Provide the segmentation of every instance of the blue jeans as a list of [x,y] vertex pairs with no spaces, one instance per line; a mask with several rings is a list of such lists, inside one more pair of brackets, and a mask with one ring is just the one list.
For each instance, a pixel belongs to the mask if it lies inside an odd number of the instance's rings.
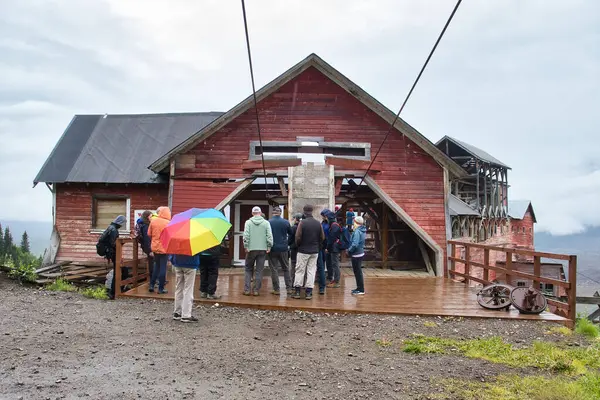
[[167,260],[168,258],[167,254],[162,254],[154,253],[154,267],[150,284],[150,288],[154,288],[154,287],[158,279],[158,290],[160,291],[164,290],[164,288],[166,277]]
[[323,290],[326,286],[325,263],[325,255],[324,250],[320,250],[318,254],[317,265],[317,271],[319,283],[319,288]]

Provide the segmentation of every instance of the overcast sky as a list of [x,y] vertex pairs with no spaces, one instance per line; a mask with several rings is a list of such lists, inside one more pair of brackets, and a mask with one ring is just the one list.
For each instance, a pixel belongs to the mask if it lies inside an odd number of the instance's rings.
[[[51,220],[51,194],[43,184],[33,189],[31,182],[75,113],[133,113],[194,111],[226,111],[251,93],[240,2],[236,0],[143,1],[123,0],[0,0],[0,183],[0,219]],[[559,234],[575,232],[600,222],[600,1],[568,0],[464,0],[402,117],[434,143],[446,134],[478,146],[512,167],[509,177],[511,199],[532,199],[538,220],[537,229]],[[314,51],[392,110],[397,110],[453,7],[451,0],[295,1],[246,0],[257,87],[260,87]]]

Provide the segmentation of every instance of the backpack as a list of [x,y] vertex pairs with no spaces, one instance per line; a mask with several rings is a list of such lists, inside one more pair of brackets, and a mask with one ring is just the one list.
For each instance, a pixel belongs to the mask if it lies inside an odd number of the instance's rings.
[[107,249],[109,246],[108,239],[109,241],[109,229],[111,228],[107,228],[100,237],[96,245],[97,254],[103,257],[107,257]]
[[340,237],[336,242],[337,245],[340,250],[346,250],[350,248],[351,242],[351,236],[349,231],[347,227],[345,226],[341,226],[336,222],[333,223],[341,227],[341,232]]

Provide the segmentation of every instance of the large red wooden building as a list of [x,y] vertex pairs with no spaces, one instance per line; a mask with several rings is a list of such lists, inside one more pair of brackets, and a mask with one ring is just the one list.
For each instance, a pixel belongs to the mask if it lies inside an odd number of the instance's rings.
[[[260,147],[253,100],[251,96],[227,112],[139,115],[79,115],[74,118],[37,176],[34,183],[45,182],[53,194],[53,208],[55,245],[51,258],[58,260],[88,260],[96,258],[94,246],[99,234],[117,214],[129,216],[124,232],[132,230],[136,211],[169,205],[175,213],[191,207],[213,207],[224,210],[233,223],[228,259],[235,264],[244,259],[240,233],[253,205],[261,205],[266,212],[274,204],[281,204],[289,214],[301,210],[287,209],[294,191],[289,178],[292,170],[300,166],[302,153],[320,154],[324,157],[333,203],[369,212],[369,262],[393,268],[423,269],[437,275],[444,274],[448,238],[452,236],[456,205],[481,218],[481,210],[450,193],[455,183],[469,178],[469,171],[452,156],[431,142],[404,121],[399,119],[362,184],[358,185],[396,115],[313,53],[257,92],[262,142]],[[266,178],[260,161],[265,156]],[[507,202],[507,190],[501,192]],[[500,212],[497,218],[509,216]]]

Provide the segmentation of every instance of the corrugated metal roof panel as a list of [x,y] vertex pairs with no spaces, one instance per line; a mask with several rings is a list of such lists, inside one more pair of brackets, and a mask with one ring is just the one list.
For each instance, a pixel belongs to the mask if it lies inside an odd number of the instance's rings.
[[201,113],[153,114],[131,115],[110,115],[76,116],[39,173],[36,182],[91,182],[114,183],[150,183],[158,181],[158,175],[147,168],[152,162],[188,138],[220,116],[220,112]]
[[483,150],[480,149],[472,145],[454,138],[446,136],[437,143],[439,143],[445,139],[447,139],[453,142],[457,145],[461,147],[466,151],[470,153],[481,160],[486,162],[510,169],[510,167]]
[[459,215],[462,216],[481,216],[479,212],[474,209],[454,195],[450,194],[449,197],[449,203],[450,215],[455,216]]
[[[508,217],[515,219],[523,219],[528,209],[531,204],[531,200],[508,200]],[[532,215],[534,222],[536,222],[535,215]],[[533,212],[533,207],[532,210]]]

